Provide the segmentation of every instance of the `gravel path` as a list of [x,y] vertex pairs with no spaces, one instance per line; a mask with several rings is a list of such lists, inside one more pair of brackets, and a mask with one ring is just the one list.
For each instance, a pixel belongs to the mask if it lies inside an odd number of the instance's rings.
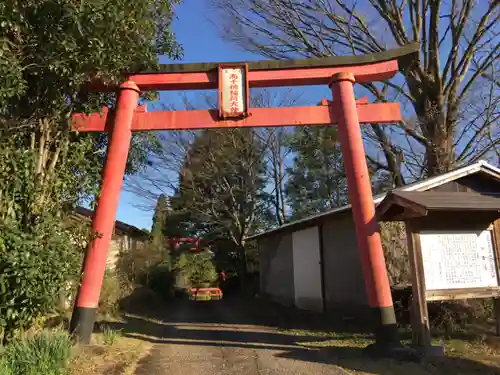
[[259,325],[249,324],[249,320],[244,311],[236,305],[225,301],[211,302],[201,302],[179,301],[164,311],[156,311],[155,320],[146,320],[138,316],[128,318],[128,323],[125,330],[131,336],[141,337],[154,343],[150,353],[140,361],[134,375],[211,375],[215,374],[228,375],[319,374],[344,375],[348,373],[333,364],[322,351],[299,346],[296,342],[314,341],[314,338],[292,336],[281,333],[275,329]]

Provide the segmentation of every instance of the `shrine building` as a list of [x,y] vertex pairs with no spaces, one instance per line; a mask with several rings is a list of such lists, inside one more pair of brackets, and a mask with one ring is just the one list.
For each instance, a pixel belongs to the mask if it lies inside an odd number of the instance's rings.
[[[257,241],[259,250],[260,294],[273,301],[305,310],[338,314],[344,317],[363,318],[369,310],[362,269],[358,250],[354,223],[350,204],[274,228],[248,238]],[[395,189],[389,192],[374,196],[377,212],[384,206],[383,216],[379,217],[382,228],[382,239],[386,238],[384,249],[387,264],[393,262],[392,256],[400,251],[408,255],[403,222],[402,241],[391,243],[392,234],[384,233],[384,220],[393,221],[397,210],[406,205],[428,211],[436,210],[445,211],[452,215],[454,210],[471,210],[469,217],[472,222],[479,212],[486,213],[495,220],[489,229],[500,239],[500,170],[484,161],[479,161],[473,164],[455,169],[449,172]],[[395,266],[401,268],[398,272],[409,274],[409,265],[406,255],[401,257],[405,262]],[[399,282],[392,263],[388,273],[393,287]],[[384,219],[386,215],[394,215],[389,219]]]

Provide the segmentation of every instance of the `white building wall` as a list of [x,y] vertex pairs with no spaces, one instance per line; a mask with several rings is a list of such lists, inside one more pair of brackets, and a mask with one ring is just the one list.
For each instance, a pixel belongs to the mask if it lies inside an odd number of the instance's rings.
[[297,231],[292,233],[293,248],[293,261],[294,291],[295,305],[300,309],[323,312],[322,284],[320,246],[319,231],[317,226],[316,226]]

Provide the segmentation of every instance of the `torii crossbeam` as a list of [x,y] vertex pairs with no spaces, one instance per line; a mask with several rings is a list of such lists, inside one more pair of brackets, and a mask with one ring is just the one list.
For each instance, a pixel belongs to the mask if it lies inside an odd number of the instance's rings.
[[[87,115],[77,114],[73,115],[73,129],[82,132],[106,131],[111,135],[103,175],[101,192],[91,229],[98,234],[89,245],[84,263],[82,281],[78,293],[70,326],[71,332],[84,343],[89,342],[92,331],[105,269],[107,253],[110,243],[131,139],[132,131],[199,129],[205,128],[268,127],[295,125],[337,125],[347,177],[349,191],[369,306],[373,309],[376,326],[376,347],[400,347],[391,294],[372,195],[371,184],[367,166],[360,127],[360,123],[392,123],[402,120],[398,103],[384,103],[370,104],[365,100],[355,101],[353,86],[355,82],[362,83],[387,80],[413,62],[419,51],[418,43],[397,49],[369,55],[278,61],[261,61],[242,64],[179,64],[163,65],[159,72],[130,74],[125,76],[125,82],[118,87],[105,85],[95,81],[86,89],[96,91],[119,91],[115,110]],[[328,85],[332,88],[333,102],[323,100],[320,106],[283,108],[248,108],[248,89],[254,87]],[[195,90],[200,89],[219,89],[219,110],[168,111],[147,113],[138,103],[140,92],[151,90]]]

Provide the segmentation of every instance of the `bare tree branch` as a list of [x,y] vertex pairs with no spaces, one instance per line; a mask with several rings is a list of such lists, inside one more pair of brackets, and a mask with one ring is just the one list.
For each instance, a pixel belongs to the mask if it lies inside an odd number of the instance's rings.
[[[372,136],[379,143],[370,158],[377,161],[380,152],[386,160],[379,162],[395,176],[400,174],[399,168],[404,167],[406,175],[416,178],[440,173],[454,167],[455,163],[474,161],[476,156],[496,158],[498,132],[487,132],[494,116],[477,115],[493,112],[486,107],[497,104],[495,100],[478,101],[474,106],[475,112],[469,113],[468,101],[473,100],[469,94],[472,89],[487,94],[493,90],[493,96],[498,97],[498,68],[500,39],[498,27],[500,1],[494,0],[480,2],[473,0],[314,0],[305,1],[279,0],[212,0],[221,25],[222,37],[236,43],[242,48],[275,59],[371,53],[415,41],[421,43],[421,54],[417,63],[404,72],[404,78],[389,82],[382,91],[377,85],[364,85],[377,101],[400,100],[407,110],[407,117],[416,121],[403,121],[398,125],[402,132],[394,132],[387,126],[373,129]],[[403,154],[404,165],[396,167],[394,149]],[[407,137],[402,143],[401,136]]]

